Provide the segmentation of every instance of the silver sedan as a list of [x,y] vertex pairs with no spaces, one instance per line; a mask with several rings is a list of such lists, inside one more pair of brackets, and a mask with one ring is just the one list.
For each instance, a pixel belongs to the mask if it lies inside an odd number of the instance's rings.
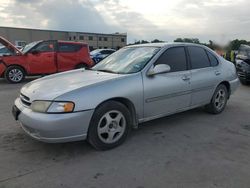
[[126,138],[131,128],[136,127],[140,123],[202,106],[205,106],[206,111],[215,114],[221,113],[224,109],[231,94],[235,91],[239,84],[239,82],[234,65],[227,61],[205,46],[181,43],[161,43],[157,44],[151,44],[131,46],[121,49],[102,61],[90,70],[81,69],[53,75],[36,80],[27,84],[21,89],[20,96],[17,98],[13,107],[13,116],[20,122],[23,129],[27,134],[36,139],[41,141],[54,143],[57,142],[66,142],[87,139],[95,148],[103,150],[112,148],[121,144]]

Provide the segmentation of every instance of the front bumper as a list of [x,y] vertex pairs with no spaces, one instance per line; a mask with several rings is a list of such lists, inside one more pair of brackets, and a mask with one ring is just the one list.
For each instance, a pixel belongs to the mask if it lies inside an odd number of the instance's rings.
[[244,72],[246,71],[242,72],[244,71],[239,71],[237,72],[238,76],[241,80],[250,81],[250,72]]
[[49,114],[33,112],[32,110],[28,108],[23,106],[19,98],[17,98],[15,102],[15,106],[19,111],[17,118],[20,123],[22,128],[27,134],[35,139],[45,142],[51,143],[68,142],[73,141],[82,140],[86,139],[89,125],[92,115],[94,110],[83,111],[79,112],[72,113],[56,114]]

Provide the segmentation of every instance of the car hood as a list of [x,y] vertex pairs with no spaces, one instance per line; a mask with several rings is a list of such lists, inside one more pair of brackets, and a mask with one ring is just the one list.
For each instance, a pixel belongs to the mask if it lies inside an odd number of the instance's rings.
[[78,70],[70,71],[49,76],[39,79],[36,80],[29,83],[22,87],[21,92],[21,93],[26,96],[31,100],[29,101],[40,100],[53,100],[59,96],[66,93],[83,87],[87,87],[92,85],[101,83],[109,80],[118,78],[123,76],[125,75],[107,73],[96,71],[80,69]]
[[2,37],[0,37],[0,44],[1,44],[12,51],[21,55],[24,54],[10,42],[4,38]]

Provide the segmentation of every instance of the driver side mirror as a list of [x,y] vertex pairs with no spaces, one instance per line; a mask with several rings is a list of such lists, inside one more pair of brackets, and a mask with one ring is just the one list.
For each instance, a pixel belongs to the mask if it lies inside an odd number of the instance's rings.
[[153,76],[159,74],[167,73],[170,72],[171,69],[169,65],[165,64],[159,64],[155,66],[150,69],[147,74],[149,76]]

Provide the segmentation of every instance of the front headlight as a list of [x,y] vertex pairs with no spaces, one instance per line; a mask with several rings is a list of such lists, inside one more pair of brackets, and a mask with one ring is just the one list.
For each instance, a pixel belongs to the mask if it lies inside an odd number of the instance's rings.
[[33,101],[31,105],[31,109],[36,112],[47,113],[66,113],[73,112],[75,106],[73,102],[62,102],[44,101]]
[[50,106],[48,110],[46,111],[49,113],[66,113],[73,112],[74,108],[74,106],[75,106],[73,102],[53,102]]
[[32,111],[44,113],[48,111],[47,110],[51,104],[51,101],[34,101],[33,103],[32,101],[31,107]]

